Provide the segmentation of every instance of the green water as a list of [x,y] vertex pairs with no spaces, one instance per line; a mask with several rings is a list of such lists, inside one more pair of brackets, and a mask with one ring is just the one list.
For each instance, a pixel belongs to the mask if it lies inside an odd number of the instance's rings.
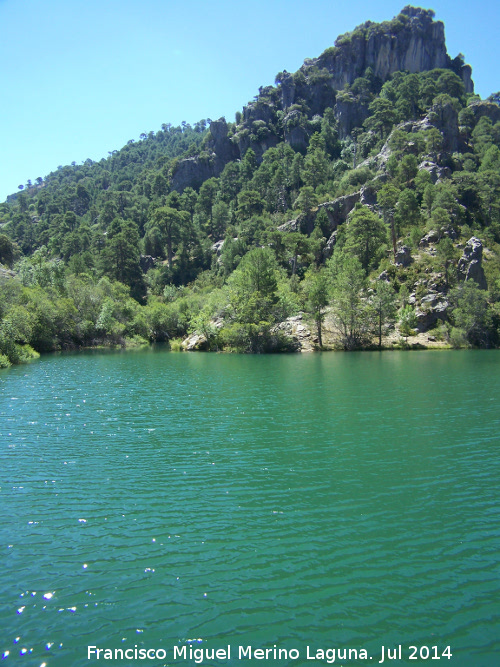
[[[326,665],[328,659],[307,659],[319,649],[357,649],[359,659],[336,660],[334,665],[378,665],[382,651],[402,645],[402,661],[385,659],[384,664],[441,664],[456,667],[488,667],[500,664],[500,524],[499,520],[500,354],[496,352],[333,353],[320,355],[254,356],[173,353],[151,350],[129,353],[91,353],[54,356],[0,373],[0,603],[0,664],[57,667],[92,665],[193,665],[188,649],[231,648],[231,659],[204,660],[203,665]],[[87,660],[88,647],[161,650],[155,659]],[[274,648],[293,651],[289,659],[239,660],[237,647]],[[430,648],[429,659],[408,660],[411,645]],[[186,660],[174,658],[174,648],[187,646]],[[453,658],[433,659],[449,646]]]

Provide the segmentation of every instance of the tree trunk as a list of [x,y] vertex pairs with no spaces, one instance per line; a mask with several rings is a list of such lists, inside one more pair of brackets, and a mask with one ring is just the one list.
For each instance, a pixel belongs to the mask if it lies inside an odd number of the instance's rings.
[[392,241],[393,245],[394,261],[396,261],[397,247],[396,235],[395,231],[394,220],[394,215],[392,211],[390,212],[391,230]]
[[319,314],[316,320],[318,337],[319,346],[322,347],[322,327],[321,314]]

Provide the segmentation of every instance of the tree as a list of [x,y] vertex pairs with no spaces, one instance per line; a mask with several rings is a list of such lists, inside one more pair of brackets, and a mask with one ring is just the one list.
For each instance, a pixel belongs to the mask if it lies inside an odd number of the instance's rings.
[[302,177],[305,183],[315,189],[319,184],[324,182],[327,178],[329,163],[324,147],[324,141],[319,133],[315,133],[311,138],[305,159],[302,173]]
[[261,214],[265,204],[258,191],[254,190],[244,190],[238,196],[238,213],[243,219],[248,218],[255,214]]
[[312,209],[318,205],[318,198],[314,192],[313,186],[305,186],[302,187],[298,196],[294,203],[294,208],[300,208],[304,213],[308,214]]
[[442,148],[443,144],[443,136],[437,128],[433,127],[426,132],[426,150],[430,153],[435,153],[439,152]]
[[492,145],[486,151],[480,165],[479,170],[481,172],[490,170],[493,171],[500,172],[500,150],[497,145]]
[[225,231],[229,221],[229,206],[222,200],[215,201],[212,211],[213,211],[212,218],[212,230],[213,240],[223,238],[225,234]]
[[482,158],[494,142],[496,138],[492,120],[486,116],[482,116],[472,132],[472,137],[474,145],[474,151]]
[[307,272],[304,280],[302,286],[306,300],[306,306],[308,310],[313,316],[316,324],[319,346],[322,347],[322,327],[325,316],[325,309],[329,302],[329,278],[326,269],[323,268],[319,269],[311,269]]
[[258,292],[264,299],[269,299],[271,303],[275,303],[277,299],[276,295],[277,285],[276,271],[277,267],[276,261],[272,250],[268,248],[255,248],[246,254],[241,261],[232,283],[239,295],[243,300]]
[[246,152],[240,164],[240,174],[244,182],[252,179],[253,174],[257,168],[257,162],[255,153],[250,147]]
[[266,248],[254,248],[244,256],[239,265],[228,281],[230,302],[234,310],[233,324],[226,330],[226,338],[230,345],[253,352],[260,352],[273,347],[271,340],[271,329],[276,321],[276,314],[275,310],[278,303],[277,284],[277,265],[272,249]]
[[493,93],[487,98],[487,101],[491,102],[495,104],[500,105],[500,91]]
[[335,116],[333,108],[326,108],[324,112],[321,124],[321,136],[324,143],[324,147],[330,158],[339,158],[341,151],[341,145],[339,141],[337,127],[337,120]]
[[444,208],[440,207],[436,207],[433,211],[431,215],[431,219],[432,225],[438,232],[441,237],[450,227],[451,223],[451,217],[449,213]]
[[468,280],[461,283],[450,292],[451,312],[452,321],[463,335],[469,344],[482,347],[487,346],[490,342],[490,332],[491,326],[490,315],[488,309],[488,293],[480,289],[478,285],[472,280]]
[[479,182],[479,193],[482,211],[488,225],[500,222],[500,173],[497,171],[492,171],[488,170],[480,173]]
[[396,121],[396,113],[391,102],[388,100],[381,97],[375,99],[369,106],[370,115],[368,119],[365,120],[363,124],[366,129],[370,130],[379,135],[380,139],[384,139],[390,131]]
[[404,189],[400,194],[399,199],[394,216],[395,225],[397,234],[401,234],[401,230],[407,227],[416,227],[421,221],[421,214],[417,199],[414,192],[409,189]]
[[343,252],[335,254],[331,266],[333,276],[332,285],[332,310],[341,345],[346,350],[352,350],[360,347],[369,339],[370,323],[370,306],[364,295],[366,284],[365,273],[359,259]]
[[292,255],[292,278],[295,276],[297,267],[297,261],[299,256],[308,253],[310,249],[310,245],[308,237],[298,232],[290,232],[285,234],[283,239],[286,247]]
[[107,275],[131,288],[131,294],[135,299],[140,300],[144,297],[146,291],[143,277],[139,262],[140,257],[139,242],[139,235],[137,227],[132,221],[126,221],[116,217],[109,228],[106,245],[101,254],[100,262],[103,270]]
[[386,229],[381,219],[366,206],[357,204],[354,210],[350,215],[346,233],[345,252],[352,252],[359,260],[362,267],[366,272],[377,264],[379,260],[379,252],[382,244],[386,242]]
[[403,156],[398,168],[398,175],[400,179],[403,183],[407,183],[417,175],[418,171],[418,165],[417,160],[415,156],[410,154]]
[[13,264],[16,253],[16,246],[10,238],[4,234],[0,234],[0,262],[11,268]]
[[198,197],[196,191],[190,187],[186,187],[181,197],[181,201],[182,209],[188,212],[190,216],[191,223],[193,223],[193,218]]
[[459,99],[463,97],[465,92],[463,80],[459,76],[450,70],[443,70],[436,82],[439,93],[449,95],[450,97]]
[[169,268],[172,269],[173,259],[173,244],[179,240],[182,228],[189,223],[189,214],[185,211],[179,211],[168,206],[164,206],[155,210],[152,219],[155,224],[162,233],[167,247],[167,259]]
[[404,336],[406,341],[409,335],[410,336],[414,334],[414,330],[417,321],[414,308],[410,305],[406,305],[401,308],[399,319],[399,325],[400,333]]
[[218,180],[212,177],[205,181],[200,188],[196,208],[197,212],[202,213],[205,217],[209,219],[209,233],[211,233],[212,223],[212,209],[215,202],[218,189]]
[[397,250],[397,242],[394,221],[394,214],[396,205],[401,191],[393,185],[389,183],[381,188],[377,195],[377,201],[382,209],[385,221],[389,223],[391,231],[394,259],[396,258]]
[[439,263],[443,268],[445,276],[445,284],[447,290],[449,286],[449,269],[453,262],[457,257],[457,252],[450,237],[445,237],[440,240],[437,246],[437,255]]
[[379,349],[382,345],[382,335],[384,327],[394,322],[397,306],[396,301],[396,297],[394,289],[390,283],[384,280],[378,279],[376,285],[376,289],[371,299],[371,303],[373,310],[375,328],[378,341]]

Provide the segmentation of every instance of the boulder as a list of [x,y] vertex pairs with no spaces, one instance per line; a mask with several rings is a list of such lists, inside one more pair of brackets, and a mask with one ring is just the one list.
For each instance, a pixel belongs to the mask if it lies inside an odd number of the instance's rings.
[[336,229],[331,235],[328,240],[322,252],[324,260],[329,259],[333,254],[334,247],[336,243],[338,232]]
[[457,276],[459,281],[463,281],[472,280],[476,282],[480,288],[486,290],[487,286],[486,279],[482,265],[482,257],[483,247],[481,241],[475,237],[471,237],[468,241],[463,250],[463,254],[458,263]]
[[420,307],[415,308],[415,314],[417,322],[417,328],[419,332],[425,332],[434,326],[439,321],[445,321],[449,304],[447,300],[440,294],[429,293],[420,299]]
[[223,239],[218,241],[211,246],[211,251],[217,255],[218,256],[220,256],[225,241]]
[[141,270],[143,273],[147,273],[147,271],[154,267],[155,259],[155,258],[150,255],[145,255],[141,254],[140,257],[140,266]]
[[441,179],[445,178],[449,178],[451,175],[451,171],[448,166],[442,167],[432,160],[426,159],[419,165],[418,169],[427,171],[430,175],[433,183]]
[[315,343],[317,343],[317,339],[312,334],[309,328],[303,323],[303,316],[300,312],[299,314],[288,318],[274,327],[273,331],[282,333],[292,340],[293,346],[296,350],[306,352],[315,350]]
[[182,341],[181,347],[185,351],[199,351],[206,350],[208,345],[207,339],[205,335],[195,332]]
[[427,247],[429,244],[433,243],[437,243],[439,240],[439,235],[438,231],[434,230],[431,230],[420,240],[419,245],[421,247]]
[[396,266],[401,266],[405,268],[411,264],[412,260],[411,251],[409,247],[405,245],[397,247],[397,252],[395,258],[395,262]]

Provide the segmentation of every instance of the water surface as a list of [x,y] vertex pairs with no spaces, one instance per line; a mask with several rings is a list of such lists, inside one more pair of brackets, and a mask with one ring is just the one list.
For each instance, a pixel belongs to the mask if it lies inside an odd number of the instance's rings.
[[[382,645],[391,650],[401,644],[404,660],[384,664],[423,664],[431,660],[408,661],[408,645],[450,647],[453,657],[443,663],[455,667],[494,667],[500,656],[498,455],[500,416],[500,355],[496,352],[411,352],[258,356],[146,352],[57,355],[0,373],[0,547],[3,559],[0,574],[0,652],[6,665],[76,667],[93,664],[150,665],[196,664],[188,660],[173,660],[173,647],[232,647],[231,660],[206,661],[202,664],[320,665],[328,662],[306,660],[306,649],[366,648],[373,660],[343,661],[334,664],[379,664]],[[165,649],[165,660],[88,661],[86,647]],[[238,646],[296,648],[301,657],[287,660],[238,660]]]

